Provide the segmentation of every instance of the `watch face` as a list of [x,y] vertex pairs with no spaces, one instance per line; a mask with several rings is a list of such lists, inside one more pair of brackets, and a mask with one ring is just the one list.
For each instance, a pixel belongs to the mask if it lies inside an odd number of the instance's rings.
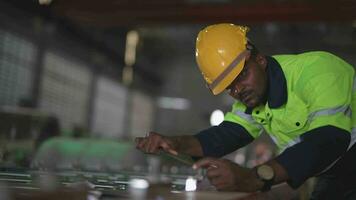
[[266,165],[262,165],[257,168],[257,173],[260,178],[264,180],[272,180],[274,176],[274,172],[272,168],[270,166]]

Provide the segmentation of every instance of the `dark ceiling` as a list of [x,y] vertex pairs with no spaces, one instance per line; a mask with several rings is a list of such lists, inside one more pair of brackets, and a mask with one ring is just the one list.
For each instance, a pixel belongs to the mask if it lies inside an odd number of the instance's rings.
[[246,23],[273,21],[348,21],[356,19],[356,0],[342,0],[336,1],[326,0],[308,0],[255,0],[249,1],[245,0],[241,1],[235,0],[145,0],[107,0],[103,1],[87,0],[53,0],[51,7],[58,15],[63,16],[83,24],[114,27],[115,26],[145,24],[198,23],[211,23],[219,21],[238,21]]
[[[163,53],[176,54],[178,48],[180,53],[185,49],[193,49],[194,47],[185,48],[181,47],[169,47],[169,43],[164,43],[164,32],[178,25],[198,25],[219,22],[229,22],[247,24],[260,24],[268,22],[346,22],[350,24],[356,20],[356,0],[340,0],[336,1],[326,0],[224,0],[99,0],[54,0],[48,5],[40,5],[38,0],[0,0],[13,5],[29,13],[35,13],[56,24],[84,42],[96,46],[122,63],[119,67],[123,67],[123,59],[125,43],[125,35],[128,30],[140,28],[141,33],[144,34],[143,28],[152,26],[157,27],[167,27],[160,32],[154,32],[154,36],[145,35],[145,44],[151,48],[145,54],[147,58],[143,59],[144,64],[136,63],[136,72],[149,81],[157,85],[161,85],[163,80],[157,67],[161,64],[155,62]],[[176,37],[179,31],[175,29],[169,32]],[[154,50],[156,43],[162,46],[157,46],[158,50]],[[165,50],[158,52],[164,46]]]

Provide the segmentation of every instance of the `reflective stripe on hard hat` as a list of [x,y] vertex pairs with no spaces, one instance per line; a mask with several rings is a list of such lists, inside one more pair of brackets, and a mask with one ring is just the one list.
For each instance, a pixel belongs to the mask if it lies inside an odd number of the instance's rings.
[[244,59],[245,59],[249,52],[249,50],[245,50],[236,57],[233,61],[218,77],[210,84],[208,84],[209,89],[213,90],[235,67],[237,67],[240,62]]

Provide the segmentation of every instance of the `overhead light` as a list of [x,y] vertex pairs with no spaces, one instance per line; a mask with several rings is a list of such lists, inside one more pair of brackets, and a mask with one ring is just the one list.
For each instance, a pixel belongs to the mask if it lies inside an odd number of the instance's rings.
[[132,30],[127,33],[126,40],[125,54],[124,58],[125,66],[123,69],[122,80],[123,78],[123,83],[128,86],[132,85],[134,73],[133,70],[133,65],[135,64],[136,58],[136,49],[139,39],[139,35],[137,31],[133,30]]
[[51,4],[52,0],[39,0],[39,4],[42,5],[47,5]]
[[217,109],[218,110],[214,110],[211,115],[210,118],[210,124],[213,126],[219,125],[222,121],[223,123],[224,118],[224,114],[221,110]]
[[128,32],[126,38],[126,42],[125,55],[124,60],[126,65],[131,66],[135,63],[136,59],[136,49],[139,39],[139,35],[137,31],[133,30],[132,30]]

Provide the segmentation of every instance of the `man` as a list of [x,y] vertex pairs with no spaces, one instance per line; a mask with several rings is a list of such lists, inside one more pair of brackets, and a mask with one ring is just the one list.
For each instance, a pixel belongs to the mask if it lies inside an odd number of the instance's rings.
[[[275,184],[286,182],[293,188],[297,188],[309,177],[320,175],[320,179],[313,194],[313,199],[338,199],[355,197],[356,170],[355,157],[356,153],[355,136],[352,132],[352,128],[356,126],[355,117],[351,115],[351,111],[356,108],[356,96],[354,84],[354,71],[353,67],[341,59],[329,53],[323,52],[311,52],[295,55],[263,56],[246,38],[247,27],[230,24],[215,24],[207,27],[199,33],[196,43],[196,57],[198,65],[210,90],[215,96],[225,90],[237,101],[233,104],[232,111],[227,113],[223,122],[219,125],[204,130],[193,136],[166,137],[157,133],[151,132],[146,138],[136,138],[137,148],[149,153],[156,153],[160,148],[173,154],[183,153],[195,156],[202,156],[207,157],[196,162],[192,168],[206,168],[209,181],[219,190],[228,190],[249,192],[260,191],[267,191]],[[280,154],[273,159],[252,169],[242,167],[230,161],[218,158],[248,144],[260,135],[263,130],[270,135],[279,149]]]

